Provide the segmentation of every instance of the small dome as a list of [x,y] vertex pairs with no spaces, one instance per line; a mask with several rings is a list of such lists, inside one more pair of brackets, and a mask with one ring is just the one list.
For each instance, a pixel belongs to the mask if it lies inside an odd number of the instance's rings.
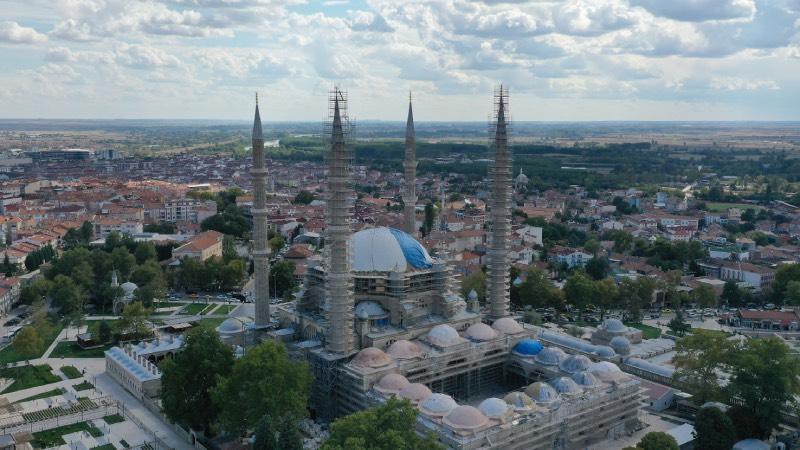
[[494,321],[492,324],[492,328],[503,334],[509,334],[511,335],[523,332],[524,330],[523,328],[517,321],[510,317],[504,317]]
[[494,339],[498,337],[498,332],[494,329],[488,325],[479,322],[472,325],[466,330],[466,337],[472,340],[477,341],[488,341]]
[[422,356],[422,349],[416,343],[406,340],[398,340],[389,346],[386,352],[388,355],[397,360],[407,360],[417,358]]
[[483,400],[478,407],[479,411],[489,418],[492,419],[501,419],[507,416],[510,411],[509,405],[504,401],[498,398],[488,398]]
[[427,340],[432,344],[442,347],[446,347],[460,342],[461,338],[456,330],[452,327],[446,324],[441,324],[432,328],[427,334]]
[[623,373],[616,364],[605,361],[593,363],[593,364],[586,370],[600,380],[607,382],[618,380],[625,375]]
[[556,402],[561,399],[558,393],[551,385],[541,382],[534,382],[525,389],[525,393],[534,401],[541,404],[551,404]]
[[382,377],[378,383],[373,386],[375,390],[384,394],[396,394],[411,383],[402,375],[395,373],[390,373]]
[[392,358],[380,349],[373,347],[368,347],[361,350],[350,362],[351,365],[367,368],[375,368],[384,367],[392,363]]
[[433,393],[426,398],[420,403],[419,408],[422,412],[429,416],[440,417],[446,415],[459,405],[448,395],[440,393]]
[[587,357],[583,355],[570,355],[560,363],[560,368],[564,371],[570,373],[570,374],[585,370],[592,364],[591,360]]
[[595,353],[599,356],[605,358],[611,358],[615,356],[616,356],[616,352],[612,348],[608,346],[603,346],[601,345],[596,347]]
[[559,348],[555,347],[547,347],[542,350],[536,355],[536,361],[544,365],[553,365],[557,366],[562,360],[566,358],[566,353]]
[[531,357],[535,356],[542,351],[543,347],[541,343],[536,340],[530,338],[526,338],[521,340],[515,345],[513,349],[513,353],[523,357]]
[[460,405],[452,410],[451,412],[444,417],[444,423],[454,429],[465,431],[475,431],[486,425],[488,422],[488,418],[476,408],[468,405]]
[[424,385],[419,383],[411,383],[406,386],[398,392],[399,397],[407,399],[414,405],[418,404],[429,396],[431,395],[431,390]]
[[732,450],[768,450],[771,448],[769,444],[761,440],[750,438],[752,439],[746,439],[738,442],[733,446]]
[[576,373],[572,375],[572,378],[578,385],[586,387],[595,387],[600,385],[602,383],[593,374],[586,371],[582,371]]
[[523,281],[518,275],[513,281],[513,285],[516,286],[520,286],[523,282]]
[[138,287],[135,283],[129,281],[120,285],[120,287],[123,291],[124,295],[132,295],[134,292]]
[[609,332],[623,332],[627,330],[627,328],[620,320],[616,319],[606,319],[602,324],[601,328]]
[[572,394],[572,395],[580,393],[582,390],[580,386],[572,379],[568,377],[560,377],[551,383],[558,393],[563,394]]
[[631,347],[630,341],[626,338],[622,336],[615,336],[610,340],[609,345],[617,354],[626,355],[630,353],[630,345]]
[[476,300],[479,298],[478,293],[474,290],[476,289],[471,289],[469,293],[468,294],[468,299],[471,300]]
[[535,405],[533,401],[529,396],[522,392],[513,392],[508,394],[504,397],[504,401],[513,407],[517,411],[523,411],[533,409]]
[[239,316],[237,317],[232,317],[225,319],[218,327],[217,325],[216,331],[221,334],[229,334],[242,333],[251,325],[253,321],[251,318],[244,316]]
[[355,313],[356,317],[363,319],[377,319],[386,317],[388,314],[386,310],[377,302],[369,300],[367,300],[358,303],[355,308]]

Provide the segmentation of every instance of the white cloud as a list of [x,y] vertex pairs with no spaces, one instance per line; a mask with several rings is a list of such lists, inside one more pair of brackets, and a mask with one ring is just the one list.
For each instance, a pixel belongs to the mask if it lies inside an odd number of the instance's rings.
[[709,86],[713,89],[719,90],[736,91],[770,90],[776,90],[780,89],[779,85],[773,80],[761,79],[747,79],[736,77],[713,77],[710,81]]
[[38,32],[34,28],[20,26],[17,22],[11,21],[0,22],[0,42],[3,42],[15,44],[35,44],[44,42],[47,40],[46,36]]
[[714,20],[747,19],[752,17],[756,11],[756,5],[755,0],[631,0],[631,4],[641,6],[657,15],[677,20],[695,22]]

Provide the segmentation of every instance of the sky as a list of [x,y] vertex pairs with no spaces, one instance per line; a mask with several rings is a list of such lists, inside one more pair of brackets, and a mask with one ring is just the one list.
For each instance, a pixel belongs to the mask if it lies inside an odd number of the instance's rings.
[[410,90],[417,121],[484,121],[490,115],[492,90],[500,83],[509,88],[512,119],[520,121],[663,120],[800,120],[800,0],[482,0],[405,1],[401,0],[0,0],[0,118],[114,118],[246,119],[252,117],[254,92],[258,91],[264,121],[322,120],[326,117],[326,94],[335,84],[348,91],[350,115],[357,120],[404,120]]

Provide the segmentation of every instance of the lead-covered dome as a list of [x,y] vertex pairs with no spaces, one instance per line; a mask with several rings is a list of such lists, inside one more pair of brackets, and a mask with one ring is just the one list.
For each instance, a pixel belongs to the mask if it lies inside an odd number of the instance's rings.
[[534,339],[530,338],[526,338],[519,341],[514,347],[512,352],[520,356],[525,357],[531,357],[535,356],[542,351],[544,347],[541,343]]
[[407,399],[413,404],[416,405],[431,395],[431,390],[424,385],[419,383],[411,383],[406,386],[398,392],[399,397]]
[[525,411],[533,409],[535,405],[532,399],[526,394],[522,392],[511,392],[504,397],[504,401],[512,407],[513,407],[515,411]]
[[135,293],[133,292],[138,289],[138,286],[134,283],[129,281],[119,285],[123,292],[123,295],[127,296],[131,296]]
[[351,365],[367,368],[377,368],[384,367],[392,363],[392,358],[380,349],[373,347],[367,347],[360,351],[356,355],[350,362]]
[[390,373],[382,377],[378,383],[373,386],[374,389],[384,394],[397,394],[404,388],[410,384],[408,380],[403,375],[395,373]]
[[468,405],[460,405],[452,410],[451,412],[444,417],[443,422],[447,425],[454,429],[462,431],[476,431],[488,423],[488,418],[480,411],[476,408]]
[[560,377],[555,380],[551,383],[558,393],[562,394],[571,395],[576,395],[582,392],[581,388],[573,379],[566,377]]
[[587,357],[583,355],[570,355],[562,361],[561,360],[560,366],[561,370],[570,373],[570,374],[585,370],[592,364],[591,360]]
[[596,387],[601,384],[600,380],[591,373],[586,371],[582,371],[572,375],[572,379],[579,385],[585,387]]
[[560,397],[557,391],[550,385],[542,382],[534,382],[525,389],[525,394],[537,403],[547,405],[552,404],[560,400]]
[[356,272],[384,272],[397,271],[402,272],[415,269],[428,269],[433,265],[433,261],[427,251],[415,238],[404,232],[393,228],[379,227],[365,229],[353,234],[351,239],[353,255],[352,262],[352,270]]
[[494,329],[488,325],[479,322],[472,325],[467,329],[465,333],[466,337],[474,341],[488,341],[494,339],[498,337],[498,332]]
[[624,374],[616,364],[606,361],[593,363],[593,364],[586,370],[600,380],[602,381],[609,382],[618,380],[624,376]]
[[524,331],[523,327],[515,320],[510,317],[504,317],[494,321],[491,326],[500,333],[513,335]]
[[606,319],[601,326],[605,330],[609,332],[620,333],[618,332],[623,332],[627,330],[627,328],[620,320],[616,319]]
[[420,411],[429,416],[436,417],[441,417],[446,415],[458,406],[454,399],[448,395],[440,393],[433,393],[423,400],[419,406]]
[[366,300],[358,303],[355,307],[355,317],[362,319],[379,319],[387,317],[388,313],[378,302],[370,300]]
[[427,333],[426,338],[429,343],[442,347],[453,345],[461,341],[461,338],[455,329],[449,325],[445,324],[441,324],[434,327]]
[[230,317],[224,320],[216,329],[217,332],[224,335],[228,334],[232,334],[241,333],[248,329],[253,322],[252,318],[245,316],[238,316],[236,317]]
[[622,355],[626,355],[630,353],[631,348],[631,344],[629,340],[622,336],[615,336],[610,340],[609,344],[612,349],[618,354]]
[[611,347],[607,346],[600,345],[596,347],[595,354],[596,354],[601,357],[606,358],[612,358],[616,356],[616,352]]
[[566,358],[566,353],[559,348],[555,347],[546,347],[537,354],[535,360],[541,364],[546,365],[559,365],[562,360]]
[[398,340],[389,346],[386,352],[388,355],[397,360],[407,360],[417,358],[422,356],[422,349],[415,343],[408,340]]
[[484,400],[478,406],[479,411],[489,418],[491,419],[502,420],[508,416],[511,411],[509,405],[502,399],[492,397]]

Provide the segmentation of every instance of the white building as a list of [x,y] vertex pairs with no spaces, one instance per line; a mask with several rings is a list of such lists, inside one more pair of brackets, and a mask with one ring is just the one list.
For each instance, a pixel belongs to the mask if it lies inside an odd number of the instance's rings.
[[149,361],[144,355],[140,355],[129,345],[124,348],[114,347],[105,352],[106,372],[122,386],[138,399],[159,397],[161,388],[161,373],[157,366]]

